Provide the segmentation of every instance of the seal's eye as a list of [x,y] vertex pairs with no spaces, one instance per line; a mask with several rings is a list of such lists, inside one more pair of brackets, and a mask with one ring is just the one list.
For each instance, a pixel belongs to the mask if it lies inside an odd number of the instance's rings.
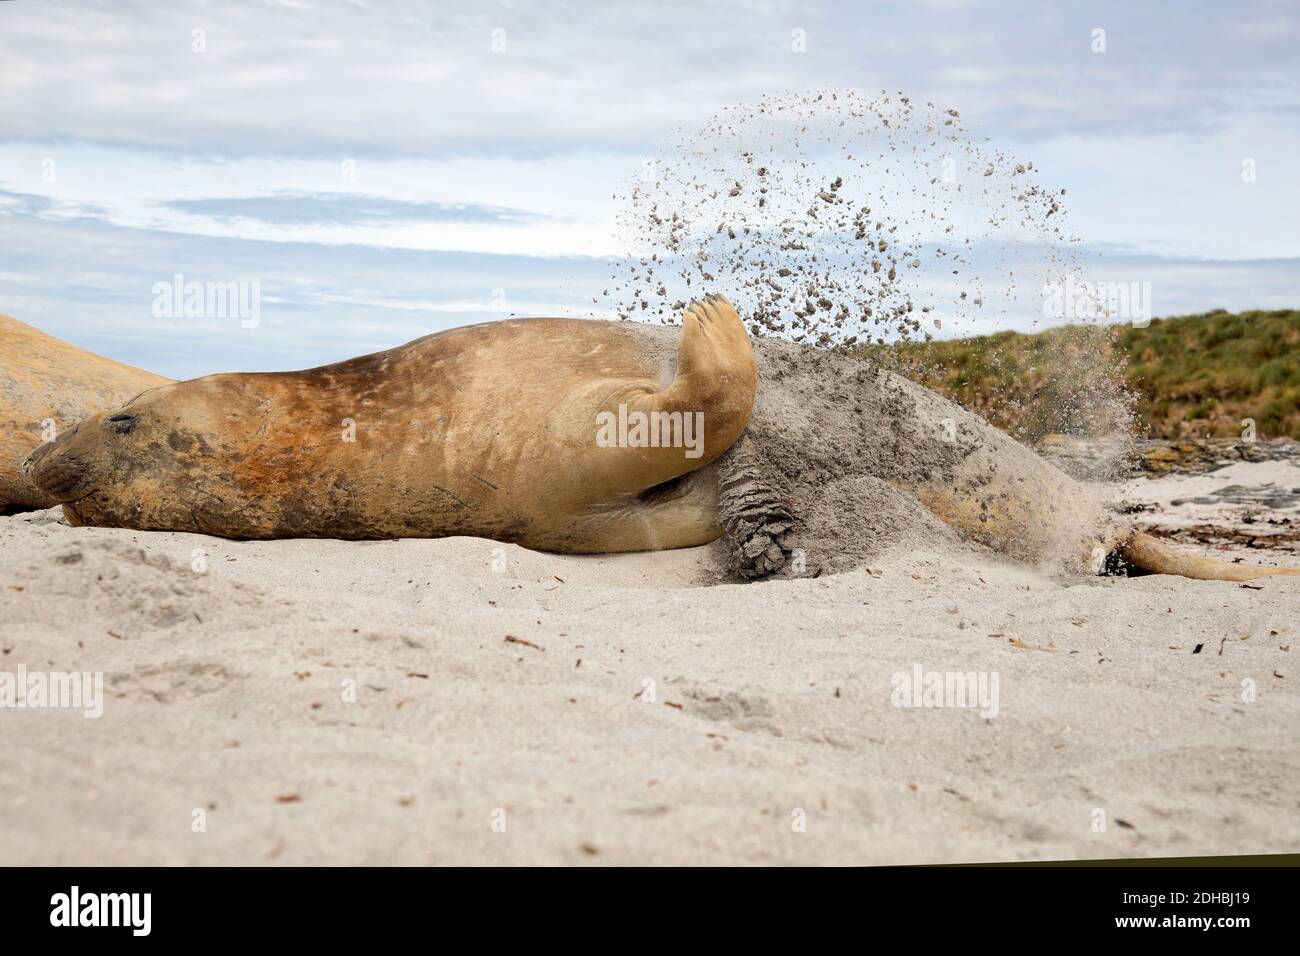
[[116,414],[106,419],[106,424],[115,431],[120,434],[129,434],[133,432],[138,422],[138,417],[127,414]]

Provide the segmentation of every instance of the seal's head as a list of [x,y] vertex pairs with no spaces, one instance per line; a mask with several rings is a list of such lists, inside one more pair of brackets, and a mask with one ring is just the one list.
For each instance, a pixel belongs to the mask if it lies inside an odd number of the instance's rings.
[[[74,524],[196,531],[248,536],[266,516],[259,514],[258,500],[274,491],[274,467],[266,468],[267,458],[296,444],[283,428],[268,427],[286,410],[284,391],[259,387],[252,376],[217,375],[148,390],[117,410],[92,416],[33,451],[22,466],[28,479],[64,506],[68,519]],[[247,529],[231,515],[240,515]]]
[[124,524],[146,511],[160,488],[181,478],[190,469],[183,452],[194,452],[193,430],[182,423],[180,412],[187,403],[175,401],[177,390],[185,389],[185,385],[170,385],[145,392],[117,410],[92,416],[34,450],[23,464],[23,471],[34,484],[63,504],[71,520],[78,521],[80,510],[96,513],[97,523]]
[[64,432],[56,439],[38,446],[23,463],[22,470],[35,485],[59,502],[68,503],[80,500],[102,483],[113,455],[108,446],[113,440],[104,441],[104,436],[130,436],[138,429],[139,416],[128,411],[92,417]]

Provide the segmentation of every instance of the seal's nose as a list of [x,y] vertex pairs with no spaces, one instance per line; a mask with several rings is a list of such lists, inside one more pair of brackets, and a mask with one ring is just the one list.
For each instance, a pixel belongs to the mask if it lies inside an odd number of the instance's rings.
[[41,461],[49,454],[55,442],[45,442],[32,451],[23,461],[20,466],[22,473],[35,481],[35,477]]
[[52,497],[61,502],[69,501],[85,493],[88,477],[84,459],[73,442],[80,426],[75,426],[54,440],[38,446],[22,463],[21,470],[35,485]]
[[[35,447],[27,457],[22,460],[21,469],[23,474],[35,481],[40,472],[40,463],[49,457],[49,453],[55,449],[55,445],[59,444],[59,438],[55,438],[55,441],[48,441]],[[78,430],[74,428],[74,432]]]

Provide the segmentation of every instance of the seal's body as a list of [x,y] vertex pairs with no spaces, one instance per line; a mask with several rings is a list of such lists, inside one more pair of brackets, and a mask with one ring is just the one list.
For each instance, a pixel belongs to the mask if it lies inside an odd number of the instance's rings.
[[0,510],[10,507],[47,508],[58,502],[21,472],[21,462],[38,446],[74,426],[79,421],[97,411],[117,407],[147,389],[168,384],[170,380],[83,350],[6,316],[0,315]]
[[581,553],[672,548],[708,542],[721,533],[706,482],[671,482],[715,460],[748,424],[757,380],[754,353],[744,326],[726,299],[710,296],[687,310],[675,363],[626,324],[559,319],[521,319],[453,329],[383,352],[303,372],[214,375],[157,389],[116,411],[91,417],[32,455],[27,468],[32,479],[61,502],[73,523],[200,532],[239,538],[332,537],[349,539],[478,535],[546,550]]
[[[962,536],[1020,560],[1097,571],[1115,548],[1141,569],[1228,580],[1298,572],[1183,557],[1114,520],[1101,496],[952,401],[857,358],[764,338],[754,347],[735,311],[723,297],[710,296],[686,310],[681,330],[592,320],[518,319],[450,330],[380,353],[301,372],[216,375],[154,389],[115,411],[94,415],[31,454],[23,468],[73,523],[206,533],[237,538],[332,537],[349,539],[475,535],[557,552],[594,553],[687,547],[725,536],[732,571],[741,578],[820,573],[853,566],[854,521],[889,521],[888,515],[862,515],[852,503],[876,481],[907,493]],[[840,539],[828,545],[823,517],[830,511]]]

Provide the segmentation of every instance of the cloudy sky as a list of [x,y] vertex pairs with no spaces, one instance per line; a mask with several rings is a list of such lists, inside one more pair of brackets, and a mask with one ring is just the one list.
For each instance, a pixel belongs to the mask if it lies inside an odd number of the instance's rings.
[[[897,91],[959,108],[964,122],[1009,154],[1034,160],[1042,182],[1068,188],[1070,222],[1098,277],[1151,282],[1154,313],[1297,306],[1300,292],[1300,14],[1293,2],[1063,4],[945,0],[894,2],[529,3],[260,0],[155,3],[10,0],[0,10],[0,310],[88,348],[177,377],[222,370],[302,367],[396,344],[430,331],[507,314],[585,314],[620,248],[614,227],[619,194],[665,145],[725,107],[779,91],[829,87]],[[159,316],[154,289],[179,274],[187,280],[259,282],[260,320],[254,328],[229,317]]]

